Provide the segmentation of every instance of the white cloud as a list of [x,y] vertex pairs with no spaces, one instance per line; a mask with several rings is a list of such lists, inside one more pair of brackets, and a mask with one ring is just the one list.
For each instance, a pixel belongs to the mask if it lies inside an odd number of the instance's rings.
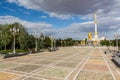
[[76,1],[70,0],[7,0],[7,1],[12,3],[14,2],[20,5],[21,6],[23,6],[27,8],[28,9],[43,10],[47,12],[61,13],[61,14],[65,13],[63,14],[67,13],[76,14],[87,14],[93,12],[97,10],[97,8],[110,10],[112,8],[108,7],[114,4],[116,0],[108,1],[110,0],[102,0],[104,1],[96,0],[91,0],[93,1],[87,0],[74,0]]
[[20,23],[26,27],[27,28],[38,29],[51,28],[53,27],[53,25],[45,23],[46,22],[31,22],[19,19],[19,18],[12,16],[0,16],[0,24],[7,24],[5,23],[10,24],[16,22]]
[[23,13],[29,15],[31,13],[29,12],[25,12]]
[[41,10],[45,12],[50,14],[50,16],[52,16],[63,19],[66,18],[64,19],[68,19],[70,16],[67,15],[84,15],[95,12],[96,11],[99,9],[101,9],[99,10],[103,12],[107,12],[111,11],[111,8],[108,6],[112,6],[110,5],[117,7],[119,10],[119,6],[115,6],[118,0],[111,0],[113,1],[106,0],[102,1],[98,0],[91,0],[93,1],[87,0],[74,0],[76,1],[72,0],[6,0],[11,3],[15,3],[21,6],[23,6],[28,9],[32,9],[41,11]]
[[[69,25],[67,27],[58,29],[54,28],[55,27],[51,24],[50,24],[43,22],[31,22],[20,19],[16,17],[10,16],[0,16],[0,24],[6,24],[6,23],[10,24],[16,22],[18,22],[25,26],[25,28],[31,29],[31,32],[35,31],[39,32],[43,32],[45,34],[50,36],[51,35],[55,36],[57,38],[64,38],[71,37],[75,39],[82,39],[86,37],[87,37],[87,33],[89,32],[93,32],[94,34],[94,25],[93,21],[84,22],[80,23],[72,23]],[[108,25],[107,30],[110,30],[106,32],[106,34],[110,33],[111,32],[110,31],[118,29],[118,27],[114,26],[109,26]],[[99,25],[98,24],[98,28],[100,28],[100,30],[104,28],[105,31],[106,29],[106,27],[102,27]],[[102,35],[103,35],[102,33],[104,32],[99,32],[101,36]],[[110,35],[112,34],[108,34]]]
[[18,1],[16,0],[6,0],[11,3],[16,2]]
[[41,9],[40,6],[41,4],[42,6],[42,0],[7,0],[7,2],[19,4],[17,5],[22,6],[28,9],[33,9],[37,10]]
[[50,17],[55,17],[59,19],[65,20],[66,19],[70,19],[72,17],[70,15],[66,15],[54,13],[49,13]]
[[119,27],[116,26],[110,26],[111,29],[114,29],[115,27],[115,29]]
[[15,12],[15,10],[11,8],[7,7],[0,7],[6,9],[12,12]]
[[120,17],[117,17],[116,20],[120,20]]
[[[99,0],[6,0],[11,3],[15,3],[28,9],[32,9],[40,11],[44,11],[44,12],[49,14],[51,18],[52,17],[55,17],[63,20],[66,19],[71,19],[72,15],[85,15],[81,18],[83,19],[87,19],[91,20],[92,18],[92,13],[97,12],[98,15],[100,15],[100,17],[106,17],[106,18],[109,16],[113,17],[111,19],[115,17],[118,17],[120,13],[120,1],[118,0],[110,0],[112,1],[106,0],[101,0],[103,1]],[[113,7],[110,7],[111,6]]]
[[40,18],[44,18],[43,19],[47,18],[47,16],[40,16]]
[[[32,30],[30,31],[35,31],[33,30],[40,32],[45,32],[43,33],[50,36],[51,35],[52,35],[56,37],[57,38],[64,38],[71,37],[77,39],[81,37],[79,37],[81,34],[82,32],[83,34],[85,27],[89,28],[86,26],[90,24],[94,22],[90,22],[78,23],[74,23],[65,28],[57,29],[56,30],[52,24],[48,24],[44,22],[40,22],[36,23],[23,20],[20,19],[16,17],[10,16],[0,16],[0,24],[4,24],[8,23],[9,24],[16,22],[18,22],[25,26],[27,28]],[[85,35],[84,33],[84,35],[83,38]]]
[[[73,16],[81,16],[83,20],[84,19],[93,20],[93,13],[95,12],[97,13],[98,21],[98,31],[101,32],[111,32],[111,31],[115,32],[120,31],[120,0],[89,0],[7,0],[8,2],[15,3],[28,9],[32,9],[40,11],[45,11],[43,12],[48,13],[51,17],[55,17],[61,19],[69,19]],[[67,30],[69,34],[71,32],[71,35],[73,35],[72,33],[77,34],[74,36],[78,36],[79,33],[78,34],[74,32],[86,32],[94,31],[94,25],[92,24],[76,23],[71,23],[71,25],[65,29],[66,31]],[[63,31],[63,35],[65,32]],[[61,31],[63,30],[62,28]]]

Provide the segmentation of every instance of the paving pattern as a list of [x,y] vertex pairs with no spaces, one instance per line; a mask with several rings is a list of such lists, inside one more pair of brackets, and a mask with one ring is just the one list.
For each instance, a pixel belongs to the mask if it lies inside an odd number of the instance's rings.
[[113,64],[110,59],[111,58],[111,54],[104,54],[103,51],[107,48],[105,47],[96,48],[92,47],[66,47],[62,48],[59,48],[59,50],[54,52],[43,52],[35,54],[31,54],[24,56],[11,58],[5,59],[4,60],[1,56],[0,59],[0,80],[120,80],[120,69]]

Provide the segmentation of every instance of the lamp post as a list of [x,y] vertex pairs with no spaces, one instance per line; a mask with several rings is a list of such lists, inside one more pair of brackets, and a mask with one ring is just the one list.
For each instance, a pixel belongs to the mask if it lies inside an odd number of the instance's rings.
[[53,50],[53,43],[54,39],[52,35],[51,37],[51,50]]
[[54,38],[54,50],[56,47],[56,40]]
[[63,45],[62,46],[63,41],[61,39],[60,44],[61,42],[61,48]]
[[2,40],[2,29],[0,27],[0,40]]
[[64,41],[64,45],[66,48],[66,41]]
[[15,40],[16,36],[19,31],[20,30],[15,27],[14,27],[10,29],[10,31],[12,34],[14,39],[13,48],[13,53],[15,54],[16,53],[15,48]]
[[115,35],[114,36],[116,40],[116,44],[117,52],[119,50],[118,43],[119,34],[118,33]]
[[37,53],[38,47],[37,36],[37,32],[34,32],[35,42],[35,50]]
[[0,27],[0,43],[1,45],[2,37],[2,29]]
[[41,34],[40,38],[41,36],[42,46],[42,50],[43,48],[44,43],[43,45],[44,40],[44,36],[42,32]]
[[109,40],[109,46],[113,46],[111,44],[112,42],[113,41]]

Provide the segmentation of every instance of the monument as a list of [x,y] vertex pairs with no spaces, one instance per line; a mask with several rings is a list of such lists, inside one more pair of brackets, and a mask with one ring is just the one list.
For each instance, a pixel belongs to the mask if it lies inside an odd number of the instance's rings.
[[90,31],[88,34],[88,41],[92,41],[92,33]]
[[97,16],[98,15],[94,14],[94,24],[95,26],[94,31],[94,35],[93,37],[91,32],[88,33],[87,44],[90,45],[99,45],[100,43],[100,38],[98,36],[97,23]]
[[95,27],[95,35],[94,37],[97,41],[98,37],[97,26],[97,17],[95,13],[94,17],[94,21]]
[[92,45],[92,33],[90,31],[88,34],[87,43],[88,45]]
[[94,38],[92,40],[94,45],[99,45],[100,44],[100,40],[98,36],[97,25],[97,17],[95,13],[94,16],[94,23],[95,27]]

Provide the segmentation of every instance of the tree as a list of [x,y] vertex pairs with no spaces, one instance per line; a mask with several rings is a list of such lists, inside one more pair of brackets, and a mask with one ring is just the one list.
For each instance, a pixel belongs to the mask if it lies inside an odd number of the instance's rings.
[[107,40],[103,40],[99,43],[102,45],[110,46],[109,45],[109,41]]
[[41,49],[45,48],[45,39],[44,41],[45,37],[43,33],[41,33],[39,38],[38,41],[38,47]]
[[9,27],[12,25],[4,25],[7,26],[3,28],[2,32],[2,36],[1,39],[2,37],[1,43],[3,44],[4,48],[5,51],[7,47],[7,44],[10,42],[11,36],[9,29]]
[[50,37],[46,36],[45,37],[44,41],[45,43],[45,48],[47,48],[51,46],[51,41]]
[[27,40],[26,38],[27,44],[27,48],[30,49],[34,48],[35,46],[35,39],[33,35],[28,35]]
[[[16,43],[16,48],[21,49],[23,50],[28,49],[28,45],[29,35],[26,30],[23,26],[24,25],[22,25],[18,23],[14,23],[12,24],[7,24],[2,27],[2,31],[1,42],[2,45],[0,46],[3,46],[5,50],[7,49],[11,49],[11,48],[13,45],[13,34],[14,33],[10,32],[10,28],[11,29],[15,28],[20,30],[18,31],[20,32],[16,33],[15,38],[16,36],[16,39],[15,43],[16,41],[15,45]],[[33,42],[32,40],[31,44]]]
[[24,50],[28,48],[27,45],[28,38],[28,34],[24,27],[22,26],[24,25],[17,24],[15,24],[19,27],[20,31],[18,35],[20,37],[17,38],[19,43],[20,49],[23,49]]
[[2,43],[2,35],[3,25],[0,25],[0,50],[1,50],[3,46]]

